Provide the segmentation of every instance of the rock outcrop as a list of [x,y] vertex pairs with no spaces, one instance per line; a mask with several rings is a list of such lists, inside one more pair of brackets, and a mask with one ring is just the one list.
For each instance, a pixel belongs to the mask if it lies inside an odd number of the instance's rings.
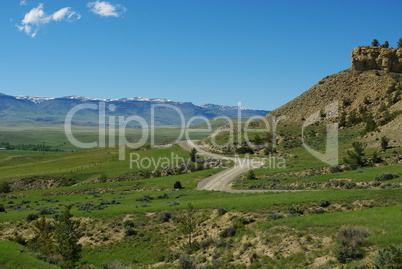
[[352,61],[352,65],[351,69],[359,71],[370,70],[381,70],[387,72],[391,72],[402,73],[402,48],[393,49],[391,48],[385,48],[369,46],[364,46],[353,49],[351,57]]

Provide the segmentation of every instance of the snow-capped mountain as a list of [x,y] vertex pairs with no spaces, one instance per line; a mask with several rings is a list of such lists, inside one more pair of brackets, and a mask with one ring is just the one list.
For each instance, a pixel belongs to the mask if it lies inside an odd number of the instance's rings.
[[[182,124],[181,112],[184,119],[188,121],[191,117],[198,116],[202,116],[208,119],[223,117],[237,118],[240,112],[240,117],[247,118],[266,115],[270,111],[260,110],[255,110],[243,107],[218,105],[214,104],[207,104],[199,106],[189,102],[177,102],[172,100],[160,98],[132,97],[128,98],[114,99],[91,98],[79,96],[67,96],[58,98],[50,97],[28,96],[12,96],[0,93],[0,124],[32,123],[53,124],[62,124],[70,110],[77,105],[86,103],[95,104],[98,108],[100,102],[104,102],[108,105],[114,105],[115,109],[106,111],[106,116],[122,116],[127,117],[135,115],[139,116],[145,119],[149,125],[151,114],[154,113],[156,125],[171,126],[177,126]],[[73,123],[79,125],[98,125],[99,111],[92,109],[84,109],[74,114]],[[130,125],[139,125],[134,122]]]

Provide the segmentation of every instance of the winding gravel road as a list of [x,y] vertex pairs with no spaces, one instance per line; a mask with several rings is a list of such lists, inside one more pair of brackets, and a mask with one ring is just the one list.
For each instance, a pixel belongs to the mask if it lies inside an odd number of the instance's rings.
[[198,152],[198,155],[203,156],[209,158],[230,160],[234,162],[233,166],[229,168],[204,179],[198,183],[197,190],[213,190],[217,191],[240,192],[265,192],[268,190],[232,190],[231,187],[232,183],[241,175],[251,169],[256,169],[264,165],[264,160],[257,158],[239,158],[227,157],[220,155],[211,153],[204,150],[192,140],[179,141],[178,145],[182,148],[187,151],[191,151],[192,148],[196,148]]

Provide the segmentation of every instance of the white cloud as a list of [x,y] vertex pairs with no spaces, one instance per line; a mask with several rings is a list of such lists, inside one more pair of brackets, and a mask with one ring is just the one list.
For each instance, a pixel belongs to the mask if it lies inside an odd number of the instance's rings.
[[126,10],[127,9],[123,6],[119,4],[111,4],[110,2],[104,1],[98,1],[98,0],[94,2],[89,2],[87,5],[93,13],[94,13],[103,17],[118,17],[122,15]]
[[38,7],[32,9],[27,13],[25,14],[24,18],[21,23],[21,25],[15,25],[20,31],[24,31],[28,36],[35,37],[38,32],[40,27],[53,21],[59,22],[63,20],[71,22],[80,19],[81,15],[77,12],[68,7],[63,8],[57,11],[50,15],[47,15],[44,11],[44,6],[41,2]]
[[28,5],[27,4],[26,0],[21,0],[20,3],[21,7],[22,6]]
[[78,13],[74,11],[69,7],[65,7],[57,11],[51,15],[52,19],[52,20],[57,21],[65,20],[70,22],[81,18],[81,15]]

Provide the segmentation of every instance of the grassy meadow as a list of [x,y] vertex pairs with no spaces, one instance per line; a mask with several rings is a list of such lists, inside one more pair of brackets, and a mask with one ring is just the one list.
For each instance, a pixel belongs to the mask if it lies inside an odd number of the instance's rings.
[[[379,185],[371,185],[381,174],[396,174],[401,176],[401,163],[375,167],[366,167],[355,170],[321,173],[319,169],[329,170],[328,166],[312,157],[304,148],[298,146],[286,147],[279,145],[277,157],[285,158],[286,168],[263,168],[255,170],[256,179],[239,178],[233,188],[248,189],[251,185],[268,184],[274,179],[286,186],[302,182],[326,184],[335,180],[356,183],[353,188],[337,187],[320,187],[289,191],[254,193],[235,193],[208,191],[198,191],[194,189],[199,181],[219,171],[224,168],[210,169],[169,176],[145,177],[143,172],[158,169],[163,163],[150,163],[146,169],[134,165],[130,168],[130,154],[137,154],[140,160],[147,159],[152,160],[171,159],[172,155],[187,160],[190,154],[177,146],[154,149],[146,147],[126,150],[126,161],[119,161],[117,147],[77,150],[65,144],[65,139],[58,133],[41,130],[34,135],[28,132],[12,137],[12,131],[1,133],[6,141],[16,144],[26,141],[39,144],[42,139],[55,146],[65,147],[65,152],[40,152],[16,150],[0,151],[0,183],[21,180],[23,185],[38,181],[49,182],[68,179],[60,186],[22,189],[0,194],[0,203],[6,211],[0,213],[0,268],[59,268],[61,261],[59,256],[45,257],[32,248],[35,219],[44,216],[53,223],[66,205],[71,204],[73,217],[80,220],[82,233],[80,241],[83,247],[79,264],[80,268],[179,268],[185,261],[209,268],[372,268],[379,251],[384,247],[401,245],[401,215],[402,189],[396,185],[402,182],[400,177],[384,181]],[[339,251],[338,232],[345,227],[356,227],[367,229],[369,233],[362,247],[363,254],[340,264],[337,255]],[[188,234],[182,229],[181,220],[190,203],[196,208],[192,248],[188,244]],[[346,157],[352,141],[358,139],[358,130],[341,131],[340,158]],[[89,142],[96,137],[89,128],[80,127],[80,140]],[[319,150],[325,146],[325,139],[310,137],[305,141]],[[178,133],[173,130],[163,130],[158,139],[162,144]],[[396,148],[380,154],[384,158],[390,157],[402,149]],[[376,144],[366,149],[367,157],[376,150]],[[127,220],[132,224],[132,234],[126,234]],[[172,187],[178,181],[182,184],[181,190]],[[317,172],[312,175],[303,172],[311,169]],[[134,137],[138,130],[131,130]]]

